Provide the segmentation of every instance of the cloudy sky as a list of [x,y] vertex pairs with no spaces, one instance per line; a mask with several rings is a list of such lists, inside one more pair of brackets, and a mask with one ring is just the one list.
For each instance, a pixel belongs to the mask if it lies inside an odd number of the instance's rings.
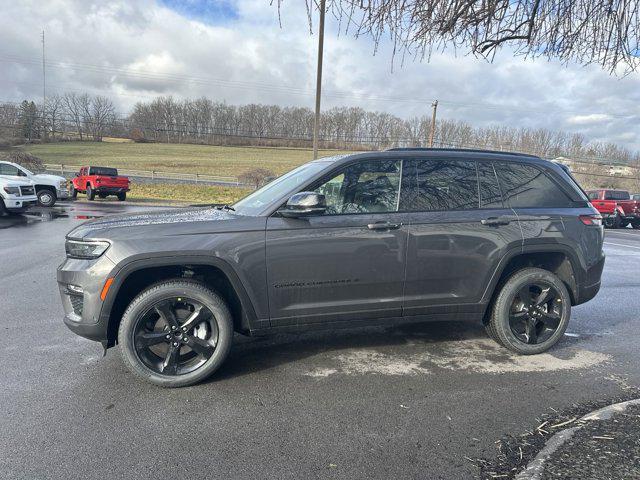
[[[277,9],[270,0],[32,0],[0,0],[0,102],[42,97],[41,30],[46,30],[47,86],[48,93],[85,92],[111,96],[123,114],[136,102],[167,94],[178,98],[203,96],[236,104],[253,102],[313,107],[317,37],[310,34],[303,0],[285,0],[279,25]],[[383,44],[375,55],[372,40],[340,34],[336,22],[328,19],[326,33],[323,107],[345,105],[390,112],[405,118],[429,113],[431,100],[438,99],[440,117],[466,120],[476,126],[495,124],[556,129],[584,133],[589,139],[613,142],[640,151],[640,71],[623,78],[613,77],[596,67],[565,66],[542,59],[532,61],[510,55],[505,49],[490,63],[458,51],[433,55],[429,63],[392,61],[390,46]]]

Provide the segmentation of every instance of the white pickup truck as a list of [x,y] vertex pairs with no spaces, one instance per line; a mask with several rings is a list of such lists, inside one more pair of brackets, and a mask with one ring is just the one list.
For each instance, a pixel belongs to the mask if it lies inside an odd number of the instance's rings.
[[32,181],[23,177],[9,176],[0,176],[0,215],[7,213],[20,213],[37,204],[37,197],[35,193],[35,186]]
[[0,177],[4,177],[8,176],[25,178],[32,181],[35,187],[35,192],[39,204],[46,207],[50,207],[54,205],[58,199],[66,199],[69,195],[66,178],[60,176],[47,174],[36,174],[24,167],[14,163],[5,161],[0,161]]

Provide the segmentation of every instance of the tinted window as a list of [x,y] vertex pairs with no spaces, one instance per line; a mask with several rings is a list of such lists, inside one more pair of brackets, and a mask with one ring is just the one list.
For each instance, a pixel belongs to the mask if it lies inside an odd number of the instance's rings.
[[401,210],[406,211],[437,211],[448,210],[477,209],[479,204],[478,181],[476,166],[476,162],[432,159],[420,159],[407,162],[403,178],[403,196]]
[[480,208],[503,208],[503,204],[501,192],[494,168],[492,163],[478,162],[478,173],[480,197]]
[[117,169],[113,168],[103,167],[90,167],[90,175],[112,176],[118,176],[118,174]]
[[327,204],[326,214],[374,213],[397,211],[400,180],[400,160],[386,160],[384,161],[363,161],[350,165],[322,184],[314,190],[325,195]]
[[605,191],[605,200],[629,200],[630,196],[628,192],[626,191],[617,191],[607,190],[609,191]]
[[532,166],[521,164],[496,162],[494,164],[504,198],[511,208],[519,208],[536,207],[540,208],[551,207],[569,207],[573,204],[566,194],[548,177],[540,170]]

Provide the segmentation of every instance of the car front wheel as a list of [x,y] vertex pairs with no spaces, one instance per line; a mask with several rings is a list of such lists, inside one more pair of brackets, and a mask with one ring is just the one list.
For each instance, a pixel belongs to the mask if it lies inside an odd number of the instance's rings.
[[137,296],[125,311],[119,328],[118,339],[125,365],[135,374],[147,381],[165,387],[181,387],[196,384],[213,374],[224,361],[230,349],[233,336],[233,321],[227,305],[217,293],[201,283],[189,280],[169,280],[150,287]]
[[504,284],[496,298],[488,325],[492,337],[509,350],[525,355],[541,353],[549,349],[562,338],[569,322],[571,311],[571,299],[563,282],[555,275],[547,270],[536,268],[527,268],[514,273]]
[[95,192],[90,185],[88,185],[86,191],[86,193],[88,200],[94,200],[95,196]]
[[42,189],[37,192],[37,196],[38,202],[41,206],[46,207],[51,207],[55,205],[57,199],[55,193],[50,189]]

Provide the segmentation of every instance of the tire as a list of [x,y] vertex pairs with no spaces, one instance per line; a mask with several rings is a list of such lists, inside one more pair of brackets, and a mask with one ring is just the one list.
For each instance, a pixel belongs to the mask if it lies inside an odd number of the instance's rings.
[[605,228],[607,228],[616,229],[620,227],[621,220],[619,215],[616,211],[616,213],[614,217],[609,217],[605,219],[604,224]]
[[78,199],[77,198],[78,192],[73,184],[73,182],[70,187],[70,197],[74,200]]
[[122,193],[118,193],[117,196],[118,200],[121,201],[125,201],[126,199],[126,192]]
[[[536,268],[525,268],[514,273],[506,282],[498,292],[487,328],[491,336],[495,335],[499,344],[516,353],[526,355],[537,354],[547,351],[563,337],[570,319],[571,309],[571,298],[563,282],[555,275],[547,270]],[[547,287],[549,291],[549,300],[536,309],[536,301],[543,298],[542,294]],[[522,297],[529,295],[531,302],[523,302]],[[541,287],[541,293],[536,291]],[[527,304],[532,305],[529,309]]]
[[635,229],[640,229],[640,221],[632,221],[631,224],[632,228]]
[[631,223],[628,221],[621,221],[619,227],[620,228],[627,228],[627,226]]
[[93,201],[95,198],[95,192],[90,185],[88,185],[86,191],[87,199]]
[[4,202],[2,198],[0,198],[0,216],[1,216],[8,213],[5,206]]
[[101,194],[103,193],[99,194],[98,195],[100,199],[104,199],[108,197],[107,196],[106,194]]
[[[128,306],[122,318],[118,333],[118,340],[124,364],[137,376],[153,384],[170,388],[189,386],[200,382],[214,373],[222,364],[228,355],[233,339],[233,323],[231,314],[225,302],[217,293],[201,283],[190,280],[175,279],[161,282],[151,286],[138,295]],[[157,327],[165,319],[155,307],[163,304],[166,308],[167,302],[184,305],[199,303],[208,317],[208,322],[214,322],[217,330],[214,341],[212,328],[208,334],[212,336],[204,341],[215,342],[214,346],[207,344],[213,350],[209,357],[199,355],[187,346],[199,335],[195,330],[205,322],[192,325],[184,334],[189,339],[187,343],[173,342],[183,335],[180,326],[186,325],[187,321],[181,321],[178,314],[184,310],[171,307],[172,314],[179,327],[172,332],[167,321],[164,328]],[[160,339],[152,348],[167,348],[166,353],[155,354],[150,347],[141,346],[139,338],[146,335]],[[178,372],[178,368],[183,368],[179,361],[190,355],[196,355],[191,358],[203,362],[192,371]],[[171,347],[180,343],[174,362],[176,366],[174,372],[164,373],[164,369],[174,364],[169,363]],[[164,357],[164,362],[159,365],[150,366],[151,361],[162,362]],[[156,326],[149,330],[149,317]],[[187,352],[181,353],[185,348]]]
[[46,189],[42,188],[37,192],[37,196],[39,205],[46,207],[52,207],[55,205],[57,198],[56,193],[50,189]]

